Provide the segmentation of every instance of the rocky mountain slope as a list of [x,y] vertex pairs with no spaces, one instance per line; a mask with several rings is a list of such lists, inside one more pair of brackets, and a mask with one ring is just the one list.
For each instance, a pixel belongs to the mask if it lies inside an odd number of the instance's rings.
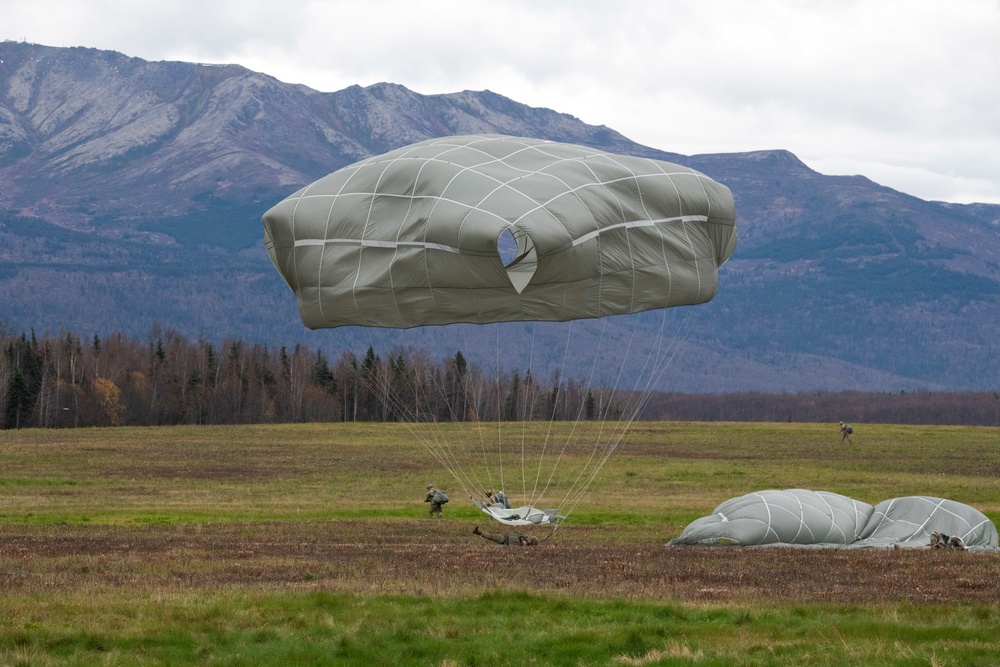
[[[687,164],[730,186],[736,197],[740,242],[733,259],[722,268],[717,299],[697,309],[694,328],[676,341],[682,349],[658,386],[692,391],[858,389],[995,389],[1000,372],[1000,206],[929,203],[858,177],[824,177],[782,149],[739,154],[684,156],[638,145],[609,128],[587,125],[566,114],[526,106],[489,91],[427,96],[387,83],[323,93],[238,67],[145,61],[111,52],[4,42],[0,44],[0,325],[12,330],[71,330],[84,336],[118,330],[144,336],[155,323],[190,337],[236,337],[279,345],[304,343],[334,352],[397,338],[398,333],[350,329],[310,333],[299,324],[292,298],[262,252],[260,214],[291,191],[355,160],[434,136],[487,132],[546,138]],[[428,347],[435,354],[453,354],[457,346],[491,348],[492,331],[434,329],[412,333],[404,342]],[[657,318],[639,318],[639,332],[650,339],[660,336]],[[624,337],[634,322],[614,320],[605,336]],[[622,359],[609,351],[600,363],[612,373]],[[593,323],[578,330],[581,345],[596,335]]]

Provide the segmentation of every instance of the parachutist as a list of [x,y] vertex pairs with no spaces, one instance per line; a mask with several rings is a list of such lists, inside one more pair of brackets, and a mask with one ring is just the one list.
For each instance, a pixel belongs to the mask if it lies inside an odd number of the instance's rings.
[[478,507],[493,507],[505,509],[511,509],[510,499],[501,491],[495,492],[491,490],[486,492],[486,501],[477,500],[474,496],[470,496],[470,498]]
[[957,536],[950,536],[946,534],[938,532],[932,532],[929,547],[936,549],[949,549],[966,550],[965,544],[961,537]]
[[443,518],[442,506],[449,500],[447,495],[443,492],[434,488],[433,484],[427,483],[426,488],[427,492],[425,498],[425,502],[430,503],[429,512],[429,518],[439,517]]
[[849,443],[853,444],[849,436],[853,433],[853,429],[850,424],[840,421],[840,432],[842,435],[842,445],[845,440]]
[[477,524],[472,532],[482,538],[504,546],[520,546],[525,547],[538,545],[539,541],[536,537],[519,534],[513,535],[509,533],[498,534],[482,531]]
[[510,500],[503,491],[499,491],[495,492],[491,491],[487,491],[486,496],[489,504],[495,504],[499,505],[505,509],[511,509]]

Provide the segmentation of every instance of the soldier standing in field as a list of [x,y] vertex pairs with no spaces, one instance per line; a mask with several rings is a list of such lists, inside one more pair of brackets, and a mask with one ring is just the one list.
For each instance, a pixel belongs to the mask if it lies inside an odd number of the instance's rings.
[[841,420],[840,425],[840,432],[842,435],[842,445],[845,440],[852,445],[853,443],[851,440],[850,436],[853,432],[853,429],[850,424],[847,424]]
[[438,517],[443,518],[443,513],[442,508],[443,502],[440,502],[440,493],[434,488],[433,484],[428,483],[426,486],[427,493],[425,498],[425,502],[430,503],[429,510],[429,518],[434,518],[436,514]]

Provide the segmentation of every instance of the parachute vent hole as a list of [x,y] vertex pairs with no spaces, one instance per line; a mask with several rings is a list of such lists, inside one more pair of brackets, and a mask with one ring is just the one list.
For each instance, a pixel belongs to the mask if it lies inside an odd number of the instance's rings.
[[537,267],[537,254],[531,238],[522,230],[511,224],[497,237],[497,251],[514,289],[519,293],[523,291],[530,281]]
[[497,243],[498,253],[502,262],[504,267],[509,267],[518,256],[518,244],[512,231],[508,228],[503,231],[498,238]]

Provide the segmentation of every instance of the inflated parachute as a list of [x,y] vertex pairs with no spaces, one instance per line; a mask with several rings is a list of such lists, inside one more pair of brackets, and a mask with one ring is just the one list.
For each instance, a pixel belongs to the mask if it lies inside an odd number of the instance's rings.
[[[296,295],[302,323],[313,329],[354,325],[375,327],[377,332],[428,325],[489,324],[498,327],[530,322],[532,342],[515,357],[529,366],[521,386],[525,397],[537,388],[538,369],[530,367],[535,323],[571,321],[698,304],[710,300],[716,292],[719,266],[732,254],[736,241],[734,203],[729,189],[692,169],[657,160],[617,155],[583,146],[496,135],[438,137],[349,165],[295,192],[263,215],[265,247],[276,268]],[[516,436],[496,430],[494,451],[487,451],[488,434],[480,414],[467,418],[479,429],[466,448],[451,446],[442,430],[425,432],[437,419],[416,406],[414,397],[438,381],[431,375],[403,389],[406,397],[388,394],[389,381],[373,380],[369,390],[386,396],[387,405],[467,491],[513,490],[505,467],[520,467],[519,508],[479,505],[491,517],[508,525],[555,524],[578,502],[641,408],[642,385],[623,398],[606,399],[597,410],[618,406],[618,425],[595,429],[593,444],[536,442],[520,442],[519,462],[506,458]],[[630,340],[608,340],[624,352],[619,358],[643,372],[650,387],[673,353],[660,336],[651,344],[637,345],[650,355],[637,364]],[[534,508],[552,487],[565,494],[556,511]],[[497,476],[487,468],[485,481],[472,468],[486,462],[501,462]],[[564,472],[566,458],[584,462],[584,468],[572,475]],[[496,386],[477,389],[502,401],[498,367]],[[531,410],[524,398],[516,421],[526,421]],[[466,421],[465,406],[446,421]],[[537,452],[538,465],[531,474],[528,459]],[[596,366],[599,350],[588,348]],[[436,387],[455,396],[455,388]],[[555,461],[543,470],[542,459]]]
[[670,545],[743,545],[752,546],[775,545],[818,546],[847,548],[929,547],[933,532],[959,537],[968,549],[995,549],[998,545],[998,534],[995,526],[981,511],[956,501],[925,496],[912,496],[886,500],[875,506],[834,493],[792,489],[759,491],[728,500],[717,507],[711,515],[697,519],[686,527],[680,536],[670,541]]
[[562,321],[708,302],[717,290],[717,268],[732,254],[736,241],[733,198],[728,188],[693,170],[657,160],[616,155],[581,146],[514,137],[472,135],[429,140],[345,167],[294,193],[264,214],[265,246],[275,266],[296,295],[303,324],[311,328],[357,325],[397,328],[463,322]]

